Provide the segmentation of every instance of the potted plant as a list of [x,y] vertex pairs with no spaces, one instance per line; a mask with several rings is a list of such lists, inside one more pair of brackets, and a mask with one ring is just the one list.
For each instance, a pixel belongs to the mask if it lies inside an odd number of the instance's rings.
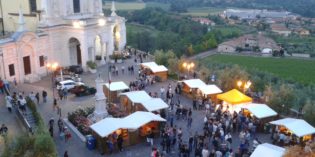
[[121,55],[123,54],[118,53],[114,53],[116,54],[110,55],[111,63],[122,63],[123,56]]
[[92,61],[88,61],[87,64],[88,68],[91,73],[95,73],[98,71],[96,70],[97,64],[96,63]]

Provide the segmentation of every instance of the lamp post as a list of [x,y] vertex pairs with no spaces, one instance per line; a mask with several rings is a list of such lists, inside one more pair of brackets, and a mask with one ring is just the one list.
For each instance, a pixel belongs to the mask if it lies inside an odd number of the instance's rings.
[[184,62],[182,65],[185,70],[187,69],[188,73],[188,77],[189,76],[190,70],[194,68],[195,64],[192,62]]
[[237,87],[238,85],[239,89],[243,91],[244,94],[248,89],[249,89],[252,84],[252,83],[249,79],[248,81],[244,81],[244,82],[239,80],[238,82],[237,80]]
[[51,71],[52,74],[51,75],[52,86],[53,94],[53,98],[55,98],[55,90],[54,92],[55,87],[54,82],[54,78],[55,74],[54,74],[59,65],[58,64],[57,62],[53,63],[47,63],[46,67],[47,67],[49,71]]

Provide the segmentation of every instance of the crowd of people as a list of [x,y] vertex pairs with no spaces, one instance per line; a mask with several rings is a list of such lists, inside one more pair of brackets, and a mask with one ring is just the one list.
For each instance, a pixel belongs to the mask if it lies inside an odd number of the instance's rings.
[[[257,128],[260,124],[259,120],[253,118],[243,113],[243,111],[231,113],[228,109],[226,109],[221,105],[218,106],[209,99],[197,98],[193,99],[191,105],[181,103],[180,95],[182,90],[180,85],[177,85],[173,92],[171,83],[167,88],[161,87],[159,94],[155,93],[169,104],[169,111],[166,116],[167,124],[161,131],[160,145],[153,147],[151,157],[165,156],[167,154],[171,155],[178,154],[175,156],[184,157],[194,156],[205,157],[238,157],[249,156],[251,153],[261,142],[256,136]],[[202,128],[193,134],[193,129],[191,129],[193,121],[192,115],[194,112],[200,114],[201,111],[205,116],[204,118]],[[176,126],[176,121],[186,121],[187,132],[185,137],[183,135],[183,128]],[[233,144],[235,141],[238,144]]]

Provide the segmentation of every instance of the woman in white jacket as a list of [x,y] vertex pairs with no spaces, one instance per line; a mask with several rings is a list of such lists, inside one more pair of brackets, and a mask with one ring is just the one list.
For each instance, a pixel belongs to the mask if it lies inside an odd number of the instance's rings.
[[12,111],[12,102],[11,104],[12,100],[12,97],[8,95],[9,96],[6,96],[5,100],[6,98],[6,107],[7,107],[9,112],[11,113]]

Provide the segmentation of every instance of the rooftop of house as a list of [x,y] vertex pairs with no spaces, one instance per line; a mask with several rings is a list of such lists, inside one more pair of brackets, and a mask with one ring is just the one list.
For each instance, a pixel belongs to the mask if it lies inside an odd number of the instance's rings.
[[285,25],[281,24],[273,24],[270,26],[273,31],[290,31]]
[[257,47],[258,45],[261,49],[266,48],[276,49],[280,49],[280,48],[276,42],[272,39],[264,36],[265,35],[259,34],[250,34],[242,36],[241,37],[230,40],[221,44],[222,45],[228,45],[234,47],[241,47],[246,44],[246,41],[251,40],[255,40],[257,43]]

